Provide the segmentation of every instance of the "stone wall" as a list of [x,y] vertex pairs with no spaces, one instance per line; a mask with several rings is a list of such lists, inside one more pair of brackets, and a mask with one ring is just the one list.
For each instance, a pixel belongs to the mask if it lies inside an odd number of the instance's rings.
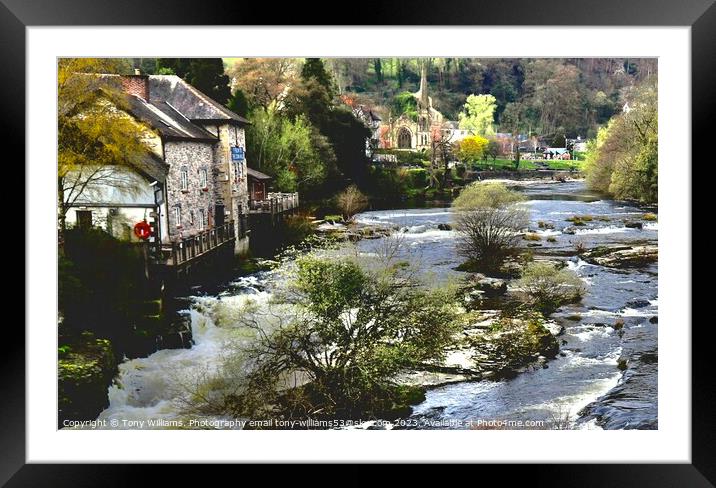
[[[243,254],[248,245],[247,237],[242,239],[240,217],[248,214],[247,160],[245,134],[243,127],[228,123],[219,125],[205,125],[205,129],[218,137],[218,142],[214,146],[214,173],[216,182],[215,195],[217,203],[225,205],[226,221],[233,220],[235,224],[236,240],[236,254]],[[245,159],[240,163],[231,161],[231,147],[239,147],[244,148]]]
[[[164,146],[165,160],[170,166],[166,184],[167,192],[168,232],[171,240],[176,240],[194,235],[201,231],[201,211],[205,213],[205,229],[214,225],[215,192],[215,179],[213,175],[214,160],[213,149],[214,144],[202,142],[175,141],[167,141]],[[188,188],[183,190],[181,184],[181,173],[185,170],[188,174]],[[181,219],[180,226],[176,219],[175,208],[180,208]],[[202,172],[206,172],[206,185],[201,185],[201,178]]]

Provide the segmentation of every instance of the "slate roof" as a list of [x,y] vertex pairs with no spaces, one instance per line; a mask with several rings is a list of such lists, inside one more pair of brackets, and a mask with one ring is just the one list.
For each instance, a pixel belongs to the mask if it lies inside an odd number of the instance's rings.
[[162,183],[164,183],[169,170],[169,165],[165,163],[152,153],[149,153],[140,161],[130,163],[141,173]]
[[256,170],[251,168],[247,168],[247,175],[251,177],[260,180],[268,180],[272,179],[272,177]]
[[243,124],[250,123],[247,119],[238,115],[201,92],[176,75],[150,75],[148,79],[149,83],[149,92],[150,102],[161,101],[166,102],[187,118],[193,121],[228,121]]
[[148,102],[136,96],[129,96],[130,105],[129,109],[130,113],[140,120],[158,131],[162,137],[169,139],[186,139],[215,142],[217,137],[199,126],[193,123],[175,109],[166,101],[156,100]]

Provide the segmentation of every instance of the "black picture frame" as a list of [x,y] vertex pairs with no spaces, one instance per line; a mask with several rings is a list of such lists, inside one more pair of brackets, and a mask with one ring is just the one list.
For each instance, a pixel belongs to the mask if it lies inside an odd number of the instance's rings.
[[[503,0],[489,3],[464,0],[448,0],[433,4],[423,1],[413,2],[408,9],[404,1],[391,0],[360,8],[366,16],[344,14],[343,6],[332,11],[334,18],[324,20],[327,25],[374,23],[385,25],[462,25],[691,26],[692,108],[692,161],[710,162],[704,142],[709,141],[710,123],[716,100],[716,5],[713,0],[602,0],[592,3],[582,0],[552,0],[535,6],[528,0]],[[202,1],[200,7],[187,0],[0,0],[0,50],[2,62],[0,81],[3,115],[0,120],[4,135],[5,163],[16,169],[9,155],[17,162],[25,152],[25,99],[25,87],[26,45],[25,30],[27,26],[136,25],[315,25],[318,20],[315,9],[303,3],[292,10],[290,6],[256,2]],[[525,471],[531,484],[547,483],[558,486],[712,486],[716,479],[716,426],[713,419],[716,408],[709,339],[710,321],[704,321],[691,328],[692,338],[692,464],[531,465],[509,468],[509,479],[516,475],[514,469]],[[123,486],[146,479],[139,471],[147,467],[116,465],[45,465],[25,464],[25,334],[14,322],[6,319],[0,370],[2,390],[0,405],[0,483],[10,487],[29,486]],[[345,479],[355,482],[375,476],[371,471],[354,467],[343,472]],[[483,466],[474,474],[485,480],[493,477],[483,470],[494,470],[497,476],[506,477],[504,466]],[[185,468],[163,472],[167,483],[170,475],[185,477]],[[420,476],[420,470],[401,470],[404,484],[414,474]],[[32,216],[24,215],[24,222],[31,226]]]

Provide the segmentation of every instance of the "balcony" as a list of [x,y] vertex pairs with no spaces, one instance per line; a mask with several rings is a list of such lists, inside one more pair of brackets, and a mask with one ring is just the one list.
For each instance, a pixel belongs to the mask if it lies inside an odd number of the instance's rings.
[[233,242],[235,238],[234,229],[234,222],[231,221],[223,225],[211,228],[189,237],[166,244],[162,246],[163,264],[170,266],[178,266],[200,258],[227,243]]
[[270,192],[266,194],[266,198],[261,200],[253,199],[249,199],[249,210],[251,214],[279,214],[299,207],[299,198],[298,193],[286,193]]

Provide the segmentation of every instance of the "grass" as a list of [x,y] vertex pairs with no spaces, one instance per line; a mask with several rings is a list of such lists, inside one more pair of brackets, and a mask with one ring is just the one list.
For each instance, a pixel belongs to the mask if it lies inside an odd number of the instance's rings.
[[532,241],[541,241],[541,237],[538,234],[534,233],[528,233],[523,236],[524,241],[525,240]]
[[340,215],[334,214],[336,215],[333,214],[329,215],[325,215],[324,219],[325,221],[334,223],[343,221],[343,217]]
[[[506,169],[510,170],[514,170],[515,165],[514,160],[504,159],[497,159],[493,161],[489,160],[486,162],[482,161],[470,166],[474,169],[489,170],[489,169],[502,170]],[[550,170],[569,170],[573,168],[579,170],[582,168],[582,161],[551,161],[544,161]],[[537,169],[537,166],[533,160],[520,159],[519,170],[530,170]]]
[[573,225],[578,226],[584,226],[588,222],[594,221],[594,217],[590,215],[575,215],[571,217],[570,217],[564,220],[571,222]]
[[557,240],[554,236],[550,236],[547,238],[547,242],[552,243],[558,242],[557,241]]
[[652,213],[647,213],[642,216],[642,218],[643,220],[648,221],[656,221],[658,218],[656,214]]

